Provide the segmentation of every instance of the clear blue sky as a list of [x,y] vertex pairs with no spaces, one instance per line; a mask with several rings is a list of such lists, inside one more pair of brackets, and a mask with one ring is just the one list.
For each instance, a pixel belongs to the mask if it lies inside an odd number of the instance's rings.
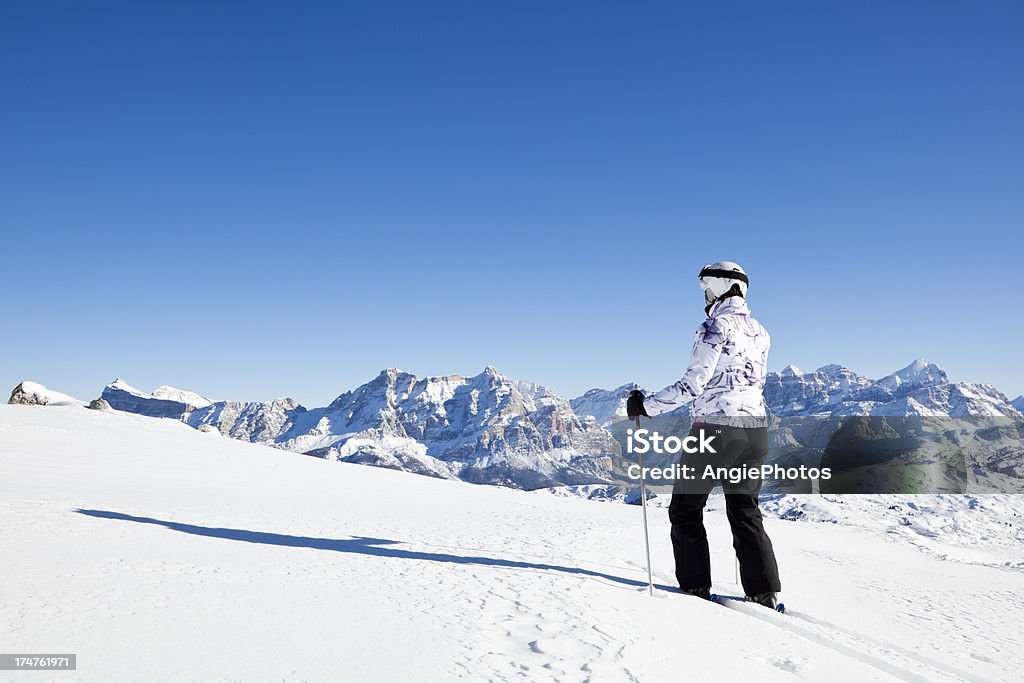
[[477,373],[487,364],[570,395],[635,379],[657,388],[679,377],[703,311],[695,274],[706,262],[740,261],[751,273],[750,305],[773,334],[772,368],[842,363],[861,373],[881,377],[920,356],[943,365],[954,379],[992,383],[1012,396],[1024,392],[1020,282],[1024,204],[1024,5],[1017,2],[415,2],[29,2],[0,3],[0,132],[0,245],[4,276],[0,382],[7,390],[24,377],[88,399],[118,375],[146,390],[166,382],[220,398],[265,399],[287,394],[315,406],[395,365],[416,374]]

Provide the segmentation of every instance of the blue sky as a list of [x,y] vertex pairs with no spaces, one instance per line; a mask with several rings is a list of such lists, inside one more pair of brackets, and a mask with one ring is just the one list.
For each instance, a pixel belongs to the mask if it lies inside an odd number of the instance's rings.
[[1024,331],[1019,295],[1024,159],[1024,5],[1011,2],[704,3],[568,2],[299,3],[84,3],[31,1],[0,4],[0,131],[0,254],[5,255],[0,384],[11,387],[25,377],[88,399],[118,375],[145,390],[166,383],[222,398],[266,399],[287,394],[315,406],[393,366],[420,374],[477,373],[487,364],[570,395],[635,380],[657,388],[678,378],[703,312],[695,274],[706,262],[740,261],[751,274],[750,304],[773,335],[772,368],[842,363],[861,373],[880,377],[922,356],[945,367],[953,379],[991,383],[1012,396],[1024,393],[1019,341]]

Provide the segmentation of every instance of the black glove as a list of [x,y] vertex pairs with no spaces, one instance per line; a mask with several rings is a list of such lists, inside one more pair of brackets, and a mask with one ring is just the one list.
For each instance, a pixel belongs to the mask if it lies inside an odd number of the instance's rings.
[[646,411],[644,405],[644,395],[642,391],[638,390],[633,390],[629,395],[626,405],[628,419],[634,419],[640,416],[650,417]]

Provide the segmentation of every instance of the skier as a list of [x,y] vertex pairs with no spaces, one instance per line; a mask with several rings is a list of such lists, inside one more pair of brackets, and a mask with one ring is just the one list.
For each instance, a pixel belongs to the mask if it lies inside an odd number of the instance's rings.
[[627,401],[627,414],[631,418],[663,414],[691,402],[692,435],[696,437],[701,429],[713,432],[719,445],[715,454],[683,454],[680,464],[695,467],[695,480],[676,480],[669,509],[677,581],[682,591],[710,600],[711,596],[710,556],[702,512],[713,486],[722,483],[727,515],[740,568],[741,582],[747,599],[775,609],[781,586],[772,544],[764,529],[758,499],[761,483],[759,478],[737,483],[700,478],[707,463],[729,467],[760,467],[768,450],[767,409],[763,395],[770,338],[763,326],[752,317],[745,299],[749,280],[744,270],[736,263],[723,261],[702,268],[698,278],[704,293],[707,318],[697,331],[689,364],[681,379],[649,397],[634,389]]

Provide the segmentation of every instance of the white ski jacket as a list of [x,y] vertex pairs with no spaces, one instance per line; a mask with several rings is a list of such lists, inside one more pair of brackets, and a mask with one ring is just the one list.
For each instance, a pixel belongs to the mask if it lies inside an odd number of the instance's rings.
[[668,412],[692,401],[691,414],[695,420],[702,418],[722,418],[767,417],[767,408],[763,395],[770,336],[761,324],[753,318],[744,297],[732,296],[719,301],[710,309],[708,319],[697,329],[689,365],[681,380],[644,399],[644,408],[652,416]]

